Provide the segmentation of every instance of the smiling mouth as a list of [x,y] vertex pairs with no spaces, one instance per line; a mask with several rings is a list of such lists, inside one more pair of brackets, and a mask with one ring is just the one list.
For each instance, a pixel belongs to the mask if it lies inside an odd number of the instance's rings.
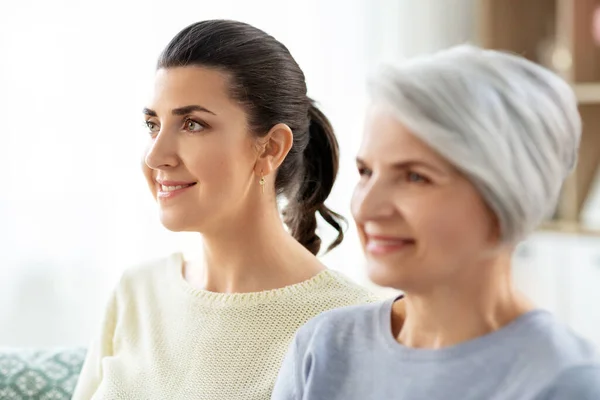
[[183,183],[175,182],[178,184],[172,184],[168,185],[157,182],[158,186],[157,195],[158,198],[164,200],[171,199],[178,196],[197,184],[197,182],[189,183]]
[[190,187],[196,185],[196,183],[189,183],[191,184],[187,184],[170,186],[160,184],[160,191],[165,192],[172,192]]
[[383,255],[398,252],[406,249],[413,246],[416,243],[414,239],[386,238],[372,237],[367,239],[366,248],[367,252],[376,255]]

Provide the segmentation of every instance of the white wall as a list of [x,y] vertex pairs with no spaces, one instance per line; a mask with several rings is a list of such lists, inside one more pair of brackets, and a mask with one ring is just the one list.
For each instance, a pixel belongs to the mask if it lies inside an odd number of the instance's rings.
[[457,44],[476,41],[474,20],[477,0],[420,0],[416,1],[406,0],[372,0],[368,9],[368,30],[370,37],[368,49],[370,59],[378,61],[392,61],[432,52]]
[[[381,61],[409,57],[473,39],[472,21],[474,0],[402,0],[202,1],[196,0],[79,2],[72,0],[29,0],[0,3],[0,160],[3,172],[0,193],[0,346],[85,345],[96,326],[109,289],[127,266],[180,249],[192,254],[198,251],[196,235],[167,233],[160,225],[139,168],[145,135],[140,113],[150,89],[157,55],[170,38],[185,25],[201,19],[226,18],[243,20],[268,31],[288,46],[306,73],[310,96],[317,99],[337,130],[342,152],[340,176],[329,205],[349,217],[349,200],[356,177],[353,158],[359,145],[366,102],[364,84],[366,75]],[[550,273],[559,267],[544,268],[546,256],[522,260],[519,275],[525,287],[543,303],[552,308],[560,276]],[[342,246],[323,258],[331,267],[344,271],[359,282],[366,283],[359,244],[352,226]],[[582,305],[589,296],[561,301],[564,317],[578,303],[575,320],[582,320]],[[573,292],[588,292],[594,279],[594,267],[588,267],[589,280],[575,279]],[[581,325],[586,334],[595,335],[595,327]],[[554,239],[541,248],[552,249],[561,239]],[[326,240],[332,231],[324,230]]]
[[[366,66],[366,24],[364,15],[367,2],[355,0],[311,1],[115,1],[92,2],[30,0],[0,3],[0,157],[3,174],[0,207],[0,346],[40,346],[86,344],[97,323],[108,292],[125,267],[179,249],[192,253],[199,247],[196,236],[167,233],[160,225],[139,168],[145,135],[140,112],[151,87],[156,57],[171,37],[186,25],[200,19],[227,18],[243,20],[264,29],[288,46],[306,73],[310,95],[320,101],[339,132],[344,154],[350,141],[360,132],[364,102],[363,83]],[[344,168],[330,206],[347,211],[346,201],[354,176],[353,169]],[[328,257],[333,266],[350,271],[359,271],[361,266],[342,258],[343,249]],[[344,165],[352,159],[346,154]]]

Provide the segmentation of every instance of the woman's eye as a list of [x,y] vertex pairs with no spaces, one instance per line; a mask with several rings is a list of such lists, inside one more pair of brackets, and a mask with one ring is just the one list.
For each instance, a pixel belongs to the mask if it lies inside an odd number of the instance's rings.
[[159,128],[157,124],[151,121],[145,121],[146,128],[147,127],[150,131],[150,132],[154,133],[159,131]]
[[358,167],[358,172],[361,177],[365,176],[367,177],[371,175],[373,173],[368,168],[360,167],[359,169]]
[[185,122],[184,126],[187,131],[194,132],[198,132],[204,130],[205,128],[202,124],[196,121],[189,119],[188,118]]
[[415,183],[428,183],[431,181],[424,176],[418,173],[414,172],[409,172],[407,176],[407,180],[410,182]]

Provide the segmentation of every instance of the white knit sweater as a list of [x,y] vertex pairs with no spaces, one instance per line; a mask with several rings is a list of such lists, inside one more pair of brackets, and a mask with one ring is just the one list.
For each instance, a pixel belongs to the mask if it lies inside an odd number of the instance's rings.
[[139,399],[265,400],[269,399],[280,366],[290,341],[298,328],[313,317],[328,309],[379,300],[375,296],[334,271],[327,270],[305,282],[279,289],[255,293],[229,294],[216,293],[194,289],[182,277],[183,257],[178,253],[169,258],[130,270],[123,277],[108,305],[100,337],[90,349],[74,396],[74,400],[104,399],[108,400]]

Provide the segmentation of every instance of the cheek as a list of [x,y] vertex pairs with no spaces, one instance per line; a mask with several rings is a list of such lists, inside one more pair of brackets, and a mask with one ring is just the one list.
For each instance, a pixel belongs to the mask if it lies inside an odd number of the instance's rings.
[[357,232],[358,237],[363,251],[366,251],[366,247],[365,249],[366,243],[366,235],[364,229],[364,225],[359,223],[355,221]]
[[428,206],[428,213],[422,216],[420,227],[423,229],[428,253],[432,256],[445,258],[450,257],[462,258],[472,256],[484,247],[490,232],[490,220],[488,211],[482,203],[469,198],[454,198],[447,196],[444,201]]
[[241,179],[247,179],[248,174],[251,170],[252,164],[248,162],[248,158],[247,151],[244,151],[243,145],[239,143],[227,143],[217,140],[206,142],[201,146],[188,147],[181,157],[184,164],[189,173],[203,185],[222,192],[229,191],[239,183]]
[[360,221],[359,223],[360,216],[358,212],[362,199],[361,190],[359,186],[357,185],[354,189],[353,193],[352,193],[350,205],[351,207],[351,213],[354,220],[357,225],[359,225]]
[[350,205],[351,209],[351,213],[356,227],[358,236],[363,250],[365,250],[365,246],[366,242],[364,228],[364,223],[361,221],[359,213],[360,206],[363,199],[363,195],[359,184],[355,188],[351,197]]
[[441,210],[429,216],[424,225],[427,235],[427,242],[428,248],[434,250],[439,249],[440,252],[452,251],[461,247],[461,242],[465,239],[464,232],[466,227],[464,219],[460,217],[458,213],[454,214],[448,210]]
[[232,167],[231,160],[228,160],[227,154],[219,150],[219,151],[190,154],[184,161],[184,163],[189,172],[203,185],[212,185],[222,183],[226,183],[230,175],[230,170]]

